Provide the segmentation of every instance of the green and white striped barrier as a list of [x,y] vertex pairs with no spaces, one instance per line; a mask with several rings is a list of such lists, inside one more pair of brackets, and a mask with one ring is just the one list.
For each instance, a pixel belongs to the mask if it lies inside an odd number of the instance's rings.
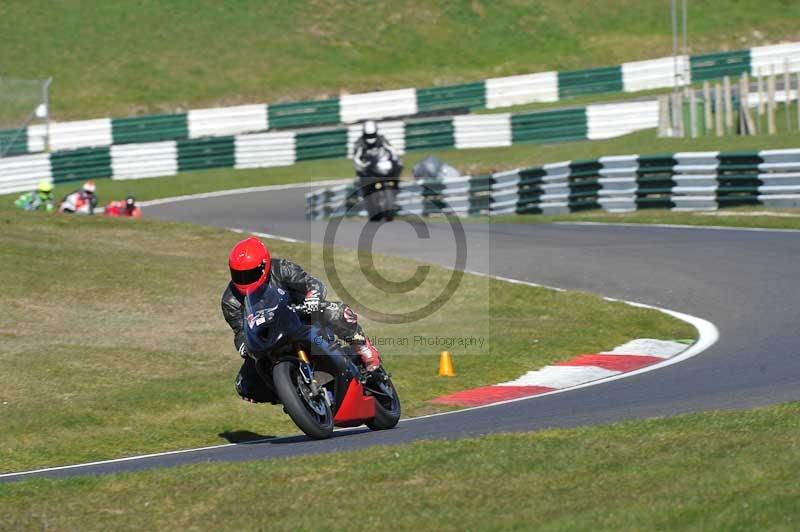
[[0,194],[34,190],[41,179],[52,178],[52,173],[49,154],[41,153],[4,158],[0,158]]
[[[276,104],[260,104],[231,107],[193,110],[186,113],[52,123],[49,130],[50,150],[56,150],[189,139],[211,136],[227,136],[255,132],[350,124],[369,119],[399,118],[433,114],[462,114],[472,109],[492,109],[538,102],[554,102],[582,95],[616,92],[631,92],[674,87],[675,57],[625,63],[617,66],[562,72],[555,71],[495,78],[473,83],[429,88],[411,88],[347,95],[334,99]],[[741,50],[677,58],[680,85],[748,73],[753,74],[768,73],[771,67],[781,73],[787,63],[790,72],[800,72],[800,43],[788,43]],[[12,131],[0,131],[0,144],[7,144],[9,155],[41,151],[45,149],[47,133],[44,125],[33,125],[19,137]]]
[[[634,155],[610,156],[592,160],[559,162],[537,167],[496,173],[486,176],[468,176],[444,179],[401,182],[397,203],[401,214],[426,215],[451,211],[461,216],[515,214],[561,214],[593,209],[602,209],[609,212],[629,212],[639,209],[656,208],[686,211],[708,210],[741,205],[762,205],[766,207],[800,207],[800,149],[783,149],[754,152],[691,152],[646,156]],[[359,197],[354,183],[314,191],[306,195],[307,218],[319,220],[352,213]]]
[[[24,174],[29,166],[36,169],[38,179],[51,178],[57,182],[93,178],[132,179],[174,175],[181,172],[214,168],[256,168],[293,165],[297,161],[351,157],[354,144],[361,132],[357,124],[341,127],[191,138],[69,149],[35,156],[14,156],[0,159],[0,168],[19,169]],[[512,114],[508,113],[469,115],[431,119],[380,122],[380,130],[401,154],[410,151],[502,147],[524,143],[546,143],[593,138],[606,138],[656,126],[658,118],[658,102],[652,101],[600,105],[561,110]],[[29,182],[0,172],[0,191],[11,192],[26,190]],[[43,158],[48,162],[43,167],[40,162]],[[99,125],[93,121],[91,127],[96,129]]]

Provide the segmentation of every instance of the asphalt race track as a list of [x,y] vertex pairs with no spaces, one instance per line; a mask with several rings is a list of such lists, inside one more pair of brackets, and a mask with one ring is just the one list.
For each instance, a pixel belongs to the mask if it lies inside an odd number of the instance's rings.
[[[800,399],[800,232],[568,225],[504,225],[464,224],[469,251],[467,269],[569,289],[576,289],[672,309],[709,320],[719,328],[720,340],[701,355],[655,371],[560,394],[445,415],[401,422],[395,430],[380,432],[359,429],[340,432],[328,441],[311,441],[302,436],[259,442],[46,472],[51,477],[126,471],[208,461],[238,461],[357,449],[376,444],[396,444],[422,439],[451,438],[505,431],[527,431],[551,427],[567,427],[712,409],[735,409]],[[303,188],[190,200],[146,207],[147,216],[234,228],[320,242],[326,224],[305,222]],[[452,232],[447,224],[430,224],[430,237],[421,242],[406,222],[381,225],[376,251],[452,266]],[[342,223],[335,244],[355,247],[364,223],[352,221]]]

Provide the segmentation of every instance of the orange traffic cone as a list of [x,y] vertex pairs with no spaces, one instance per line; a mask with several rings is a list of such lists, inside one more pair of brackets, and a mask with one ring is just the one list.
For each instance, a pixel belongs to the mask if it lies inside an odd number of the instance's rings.
[[439,367],[438,376],[455,377],[451,354],[449,351],[442,351],[440,355],[440,360]]

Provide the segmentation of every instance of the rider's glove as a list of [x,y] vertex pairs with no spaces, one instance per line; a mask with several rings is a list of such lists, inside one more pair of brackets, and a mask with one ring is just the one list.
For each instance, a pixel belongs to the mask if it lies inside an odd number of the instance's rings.
[[367,372],[373,372],[380,366],[381,362],[380,356],[376,348],[372,344],[368,337],[366,338],[363,344],[356,346],[354,350],[360,357]]
[[354,167],[358,170],[362,170],[366,169],[369,165],[369,160],[363,159],[358,155],[354,156],[353,161]]
[[319,291],[314,289],[311,289],[306,292],[304,301],[303,305],[305,309],[308,313],[315,313],[319,311],[320,307],[321,299]]
[[239,348],[238,351],[241,357],[245,359],[248,357],[248,352],[245,343],[242,343]]

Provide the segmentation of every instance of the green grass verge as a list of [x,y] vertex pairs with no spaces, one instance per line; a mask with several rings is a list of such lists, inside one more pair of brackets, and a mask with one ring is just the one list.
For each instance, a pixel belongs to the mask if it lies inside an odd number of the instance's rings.
[[[149,1],[139,5],[96,0],[5,2],[0,9],[0,34],[4,35],[0,56],[4,76],[55,78],[51,91],[52,110],[57,120],[174,111],[207,106],[331,97],[340,93],[477,81],[489,77],[554,70],[616,65],[628,61],[671,55],[671,34],[668,5],[620,0],[604,0],[588,8],[582,0],[545,0],[537,3],[472,0],[433,3],[421,0],[365,4],[354,0],[326,2],[320,0],[223,3],[207,0]],[[800,6],[783,0],[763,0],[755,10],[751,3],[734,0],[702,0],[689,5],[691,53],[744,48],[795,36]]]
[[800,404],[796,403],[740,412],[715,412],[567,430],[556,430],[372,448],[365,451],[233,464],[208,464],[103,477],[89,477],[60,480],[33,480],[0,486],[0,524],[9,530],[50,528],[92,530],[125,529],[304,530],[352,528],[354,519],[362,527],[404,530],[533,530],[795,530],[800,519],[800,489],[795,476],[800,464]]
[[800,209],[773,209],[757,206],[731,208],[714,212],[675,212],[667,210],[649,209],[628,213],[609,213],[599,210],[553,216],[535,215],[505,215],[493,217],[486,216],[464,219],[469,222],[514,223],[594,222],[609,223],[652,224],[668,224],[705,226],[782,229],[800,230]]
[[[5,471],[220,443],[225,432],[247,431],[265,436],[295,433],[296,429],[278,407],[242,403],[233,391],[233,380],[240,363],[218,301],[227,281],[227,252],[240,235],[216,229],[173,223],[2,212],[0,238],[0,304],[5,310],[0,317],[0,439],[1,471]],[[429,399],[458,390],[511,379],[533,368],[582,353],[607,349],[636,337],[692,338],[693,328],[661,313],[608,302],[586,293],[564,293],[504,283],[467,275],[449,302],[440,311],[416,323],[389,326],[362,316],[367,333],[385,343],[381,349],[402,396],[406,416],[434,411]],[[415,291],[395,296],[384,294],[363,279],[356,254],[336,249],[336,264],[345,286],[362,301],[371,301],[393,311],[419,307],[419,301],[429,301],[449,282],[450,271],[432,266],[427,280]],[[485,345],[453,348],[457,378],[441,379],[436,376],[440,348],[415,341],[417,335],[427,340],[437,337],[484,337]],[[273,254],[294,259],[325,280],[319,247],[271,242]],[[409,279],[419,264],[390,257],[375,257],[376,271],[388,279]]]

